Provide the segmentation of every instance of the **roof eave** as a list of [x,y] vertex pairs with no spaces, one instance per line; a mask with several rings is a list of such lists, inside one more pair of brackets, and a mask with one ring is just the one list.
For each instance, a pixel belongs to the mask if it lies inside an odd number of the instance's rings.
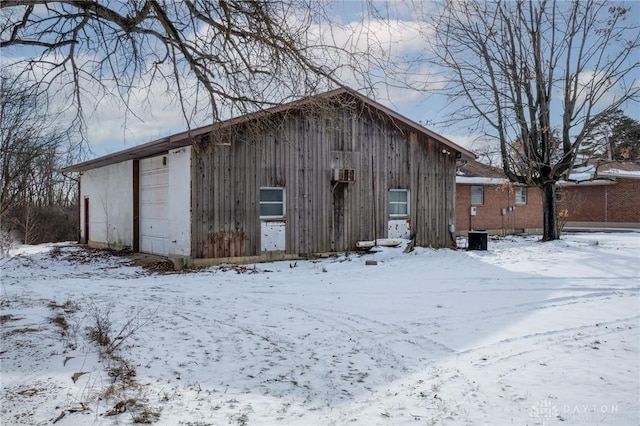
[[435,140],[457,153],[455,157],[468,160],[475,159],[476,155],[446,138],[405,117],[377,102],[347,87],[342,87],[318,95],[305,98],[252,113],[176,134],[133,147],[61,169],[63,173],[84,171],[113,164],[118,162],[139,159],[165,152],[191,144],[195,137],[204,134],[213,130],[232,126],[273,114],[291,109],[317,98],[332,98],[343,94],[347,94],[380,111],[395,120]]

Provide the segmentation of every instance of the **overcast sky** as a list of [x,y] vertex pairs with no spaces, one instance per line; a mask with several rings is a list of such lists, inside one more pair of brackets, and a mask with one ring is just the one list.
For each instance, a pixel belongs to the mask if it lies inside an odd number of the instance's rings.
[[[310,31],[316,34],[328,34],[330,28],[331,36],[337,43],[347,43],[361,50],[371,50],[374,54],[392,61],[397,57],[412,55],[428,54],[426,40],[429,36],[427,27],[417,19],[419,15],[428,11],[436,5],[428,2],[415,2],[420,11],[412,10],[403,2],[379,2],[343,1],[333,2],[329,14],[332,25],[321,19]],[[187,127],[174,96],[159,87],[150,93],[130,91],[129,114],[125,112],[123,105],[110,98],[85,98],[85,111],[87,115],[87,133],[93,153],[90,157],[103,155],[183,131]],[[380,70],[372,69],[372,76],[375,90],[371,95],[379,102],[415,121],[425,123],[428,128],[470,149],[478,148],[478,143],[473,143],[478,137],[462,126],[445,125],[441,122],[450,117],[450,111],[445,108],[445,99],[431,90],[420,92],[398,87],[397,78],[390,76],[383,76]],[[427,88],[437,89],[443,85],[441,77],[421,77]],[[363,84],[349,75],[340,75],[341,79],[356,90]],[[637,104],[626,111],[632,118],[640,119]],[[634,9],[637,18],[640,3],[628,2]],[[209,124],[204,116],[195,125]],[[424,73],[428,75],[429,69],[422,69]],[[636,81],[640,80],[635,74]]]
[[[173,97],[162,90],[156,90],[147,98],[147,93],[131,93],[130,107],[136,116],[129,114],[125,122],[125,110],[116,101],[105,98],[101,99],[87,117],[88,133],[94,154],[98,156],[106,154],[183,131],[187,126]],[[339,1],[334,3],[329,11],[334,27],[325,22],[312,27],[312,32],[330,32],[336,43],[345,44],[349,43],[359,50],[372,49],[379,50],[382,45],[385,52],[374,52],[375,55],[384,55],[390,57],[422,49],[425,27],[416,20],[414,15],[399,2],[391,4],[386,11],[395,14],[394,19],[385,22],[374,19],[363,19],[363,7],[369,7],[370,3],[355,1]],[[429,123],[429,128],[467,146],[470,138],[452,129],[438,127],[437,122],[444,106],[444,98],[398,87],[388,82],[378,71],[374,79],[374,93],[365,93],[386,106],[415,121]],[[357,90],[362,84],[349,75],[340,75],[345,84]],[[199,125],[209,124],[203,116]]]

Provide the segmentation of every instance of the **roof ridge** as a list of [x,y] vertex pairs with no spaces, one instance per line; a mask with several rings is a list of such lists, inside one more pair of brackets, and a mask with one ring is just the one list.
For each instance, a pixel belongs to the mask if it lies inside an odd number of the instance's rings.
[[171,149],[180,148],[191,144],[196,137],[218,129],[222,129],[259,119],[307,104],[317,99],[331,99],[346,94],[383,113],[391,119],[397,121],[414,130],[422,133],[446,146],[458,152],[465,157],[475,159],[475,154],[446,138],[430,130],[418,123],[400,114],[347,86],[342,86],[317,94],[311,95],[295,100],[210,124],[170,135],[148,142],[63,168],[61,172],[77,172],[108,165],[127,160],[141,158],[161,153]]

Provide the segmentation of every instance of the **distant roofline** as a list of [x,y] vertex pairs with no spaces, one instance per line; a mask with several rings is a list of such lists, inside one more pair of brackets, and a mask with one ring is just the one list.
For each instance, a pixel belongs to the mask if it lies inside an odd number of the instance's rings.
[[496,178],[482,177],[460,176],[456,176],[456,184],[469,185],[489,185],[494,186],[508,184],[509,180],[506,178]]
[[168,136],[146,143],[63,168],[61,172],[80,172],[105,166],[125,161],[143,158],[159,154],[174,149],[190,145],[195,137],[205,134],[214,130],[219,130],[261,118],[273,114],[296,108],[319,98],[332,98],[343,94],[347,94],[359,100],[363,103],[383,113],[389,117],[435,140],[460,154],[465,159],[475,159],[475,154],[444,137],[426,128],[418,123],[347,87],[343,87],[319,94],[240,116]]
[[623,178],[632,179],[640,179],[640,171],[631,171],[611,168],[601,172],[599,171],[596,173],[597,177],[615,178],[616,179],[620,178],[625,179]]
[[617,183],[613,180],[601,179],[592,179],[594,180],[574,181],[569,181],[561,180],[556,183],[556,186],[561,187],[574,187],[595,186],[614,185]]

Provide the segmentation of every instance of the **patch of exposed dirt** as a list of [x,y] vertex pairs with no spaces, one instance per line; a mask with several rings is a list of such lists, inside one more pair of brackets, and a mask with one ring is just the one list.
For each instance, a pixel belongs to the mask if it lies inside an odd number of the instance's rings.
[[66,246],[57,246],[49,253],[52,258],[83,264],[92,263],[97,260],[104,259],[111,257],[119,257],[124,258],[128,257],[131,253],[130,249],[119,250],[94,248],[87,246],[72,246],[81,249],[71,251],[63,250]]
[[218,270],[225,272],[230,271],[234,271],[239,274],[252,274],[268,272],[273,272],[267,269],[259,269],[255,266],[249,267],[242,265],[224,264],[217,267]]
[[0,325],[7,323],[11,321],[17,321],[23,318],[16,317],[10,314],[6,314],[4,315],[0,315]]
[[133,265],[141,267],[151,273],[168,274],[176,272],[173,263],[165,257],[141,253],[132,253],[126,256],[131,260]]
[[5,333],[4,334],[4,338],[19,334],[23,334],[37,332],[41,330],[29,327],[23,327],[25,328],[20,328],[11,330]]
[[126,264],[130,266],[138,266],[150,273],[167,274],[176,273],[173,262],[162,256],[153,255],[142,253],[133,253],[129,248],[120,250],[96,248],[83,245],[72,246],[80,249],[71,251],[64,250],[65,246],[57,246],[50,252],[50,256],[55,259],[82,264],[93,263],[98,260],[107,259],[111,257],[117,257],[126,260]]

